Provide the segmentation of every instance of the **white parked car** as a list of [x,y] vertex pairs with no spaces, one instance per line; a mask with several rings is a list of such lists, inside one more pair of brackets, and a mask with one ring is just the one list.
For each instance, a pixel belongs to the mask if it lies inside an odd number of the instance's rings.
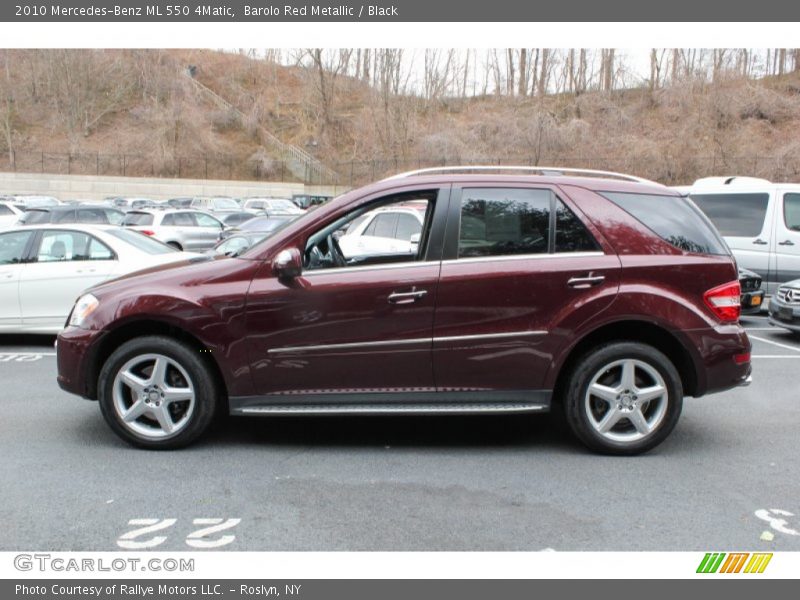
[[800,184],[773,183],[767,180],[747,177],[711,177],[698,180],[692,185],[678,188],[682,193],[688,193],[693,200],[715,225],[735,255],[739,266],[756,272],[762,277],[764,289],[768,295],[774,295],[781,284],[800,277]]
[[417,252],[426,212],[427,203],[422,202],[419,207],[409,203],[408,207],[395,207],[370,211],[353,221],[342,236],[338,238],[338,243],[344,256],[349,259],[365,256],[384,255],[410,255]]
[[186,260],[200,255],[178,251],[135,231],[111,226],[49,225],[18,227],[0,231],[0,333],[58,333],[63,327],[76,298],[86,289],[97,284],[131,272],[151,267]]
[[0,229],[4,229],[15,225],[20,217],[24,213],[21,209],[8,202],[0,202]]

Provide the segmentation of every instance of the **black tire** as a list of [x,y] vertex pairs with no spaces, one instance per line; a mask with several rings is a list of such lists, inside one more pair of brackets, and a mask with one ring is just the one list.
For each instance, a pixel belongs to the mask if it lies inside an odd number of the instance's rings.
[[[613,455],[636,455],[649,451],[664,441],[674,428],[682,410],[683,390],[680,376],[672,362],[662,353],[651,346],[634,342],[613,342],[590,351],[578,360],[568,377],[563,399],[565,417],[571,430],[582,443],[595,452]],[[626,367],[632,369],[635,384],[626,389],[623,373]],[[612,399],[606,401],[599,395],[589,394],[589,387],[594,384],[592,390],[598,390]],[[658,394],[659,387],[666,391],[646,403],[639,398]],[[609,424],[614,423],[608,431],[602,432],[607,415]],[[637,410],[644,418],[644,422],[636,415]]]
[[[103,416],[114,432],[125,441],[140,448],[151,449],[176,449],[189,445],[207,431],[214,419],[220,396],[217,383],[210,370],[196,349],[179,341],[163,336],[143,336],[126,342],[113,352],[101,369],[98,384],[98,399]],[[133,369],[145,369],[137,373],[141,381],[157,379],[154,372],[157,358],[164,358],[164,380],[171,378],[170,382],[163,385],[159,396],[158,386],[154,384],[138,393],[135,388],[117,379],[124,367],[131,365],[125,372],[133,373]],[[128,423],[122,418],[121,410],[131,410],[137,401],[147,397],[149,401],[158,402],[158,410],[153,403],[146,409],[168,414],[169,423],[177,428],[173,434],[154,417],[146,413]],[[172,391],[192,396],[191,400],[171,402],[163,395]]]
[[172,241],[165,243],[169,246],[179,251],[183,251],[183,247],[177,242]]

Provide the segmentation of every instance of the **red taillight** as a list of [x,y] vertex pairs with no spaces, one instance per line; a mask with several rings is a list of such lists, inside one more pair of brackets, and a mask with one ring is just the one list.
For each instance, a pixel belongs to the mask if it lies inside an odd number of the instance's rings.
[[737,354],[733,356],[734,362],[739,365],[749,363],[751,359],[751,352],[746,352],[748,353]]
[[140,232],[141,233],[148,236],[154,236],[155,234],[155,232],[151,230],[139,230]]
[[734,281],[714,288],[704,293],[704,300],[707,305],[718,318],[724,322],[737,322],[740,316],[740,303],[741,289],[738,281]]

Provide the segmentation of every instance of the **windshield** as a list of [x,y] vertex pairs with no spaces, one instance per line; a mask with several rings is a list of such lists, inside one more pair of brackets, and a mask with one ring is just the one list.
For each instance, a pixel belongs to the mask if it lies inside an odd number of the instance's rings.
[[210,204],[214,210],[228,210],[233,209],[237,210],[240,208],[237,202],[230,198],[213,198]]
[[153,238],[133,230],[121,229],[108,229],[107,233],[112,236],[125,242],[143,252],[147,254],[154,255],[167,254],[179,251]]

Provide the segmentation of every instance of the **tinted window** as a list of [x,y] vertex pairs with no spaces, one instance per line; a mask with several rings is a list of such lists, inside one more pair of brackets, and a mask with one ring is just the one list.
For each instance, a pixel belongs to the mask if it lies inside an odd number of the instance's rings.
[[727,247],[714,230],[712,225],[692,202],[682,197],[609,192],[603,192],[602,194],[656,233],[663,239],[681,250],[695,253],[729,255]]
[[12,215],[14,214],[12,210],[7,206],[2,204],[0,204],[0,215],[3,216],[7,216]]
[[767,193],[750,193],[748,194],[692,194],[691,198],[713,223],[723,236],[755,237],[759,235],[762,231],[769,198]]
[[556,252],[570,252],[595,251],[600,249],[598,244],[575,214],[558,199],[556,202],[556,224],[555,247]]
[[144,213],[128,212],[125,216],[122,222],[123,225],[134,226],[149,226],[153,224],[154,216],[149,213]]
[[102,209],[78,209],[78,222],[90,224],[108,224],[105,213]]
[[0,264],[15,264],[21,262],[23,258],[26,245],[31,235],[30,231],[19,231],[8,233],[0,234]]
[[400,213],[398,216],[396,231],[394,238],[402,240],[409,241],[413,235],[421,233],[422,225],[413,215]]
[[460,231],[458,253],[459,257],[489,256],[544,253],[548,252],[551,194],[548,190],[504,189],[464,189],[462,194]]
[[784,195],[784,220],[787,228],[794,231],[800,231],[800,194],[789,193]]
[[173,226],[182,227],[195,227],[196,225],[195,221],[191,213],[181,212],[183,213],[176,213],[169,215],[165,215],[162,224],[167,225],[166,221],[167,217],[171,217],[169,225]]

